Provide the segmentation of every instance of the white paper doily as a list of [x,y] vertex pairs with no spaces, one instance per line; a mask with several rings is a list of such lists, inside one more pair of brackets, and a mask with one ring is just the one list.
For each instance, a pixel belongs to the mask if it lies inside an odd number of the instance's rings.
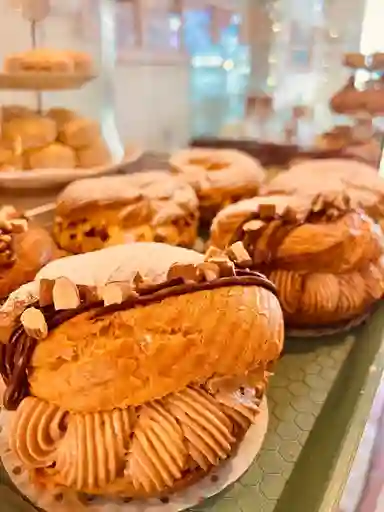
[[135,500],[128,502],[121,500],[107,500],[96,497],[91,501],[87,503],[80,499],[77,494],[64,489],[58,489],[60,500],[55,499],[51,492],[36,488],[30,481],[28,472],[21,469],[19,461],[9,449],[8,436],[9,423],[15,413],[2,410],[0,414],[0,454],[4,466],[14,484],[32,503],[48,512],[167,512],[178,512],[202,503],[206,499],[217,494],[240,478],[247,470],[253,462],[260,450],[268,428],[268,410],[266,398],[261,405],[261,411],[255,424],[251,426],[234,455],[202,480],[182,491],[169,496],[167,504],[158,499],[141,501]]

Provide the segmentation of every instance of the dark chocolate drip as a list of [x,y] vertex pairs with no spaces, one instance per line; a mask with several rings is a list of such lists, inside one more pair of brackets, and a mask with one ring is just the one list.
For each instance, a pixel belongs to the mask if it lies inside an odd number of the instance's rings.
[[[194,282],[190,281],[186,282],[180,277],[166,282],[138,287],[138,296],[133,296],[121,303],[108,306],[104,306],[102,300],[92,304],[82,303],[78,308],[64,311],[55,311],[52,305],[41,309],[44,314],[49,332],[67,321],[85,312],[92,311],[90,321],[104,315],[154,303],[173,296],[179,296],[194,292],[234,286],[258,286],[266,289],[276,296],[276,288],[264,275],[248,270],[236,269],[234,276],[218,278],[212,281]],[[29,395],[28,369],[37,341],[26,334],[23,326],[18,325],[13,332],[7,344],[0,346],[0,372],[6,385],[6,390],[4,396],[4,407],[9,410],[15,410],[22,400]],[[38,303],[33,305],[38,308]]]

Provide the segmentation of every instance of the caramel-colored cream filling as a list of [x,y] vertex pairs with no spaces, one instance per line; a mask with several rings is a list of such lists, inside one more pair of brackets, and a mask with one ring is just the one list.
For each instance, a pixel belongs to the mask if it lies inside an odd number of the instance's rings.
[[97,492],[120,478],[137,491],[151,493],[161,492],[171,487],[188,472],[198,467],[206,471],[229,456],[236,441],[236,430],[245,431],[258,415],[260,401],[254,388],[244,388],[230,391],[226,385],[221,389],[217,382],[213,392],[204,387],[188,387],[183,390],[137,408],[117,409],[110,411],[81,414],[68,412],[34,397],[25,398],[17,410],[10,438],[11,447],[23,464],[30,469],[42,468],[60,484],[86,492]]

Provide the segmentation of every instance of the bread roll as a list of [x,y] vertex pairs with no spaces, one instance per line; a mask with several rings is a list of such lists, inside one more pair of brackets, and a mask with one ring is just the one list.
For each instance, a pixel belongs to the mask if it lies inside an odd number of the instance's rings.
[[57,130],[56,123],[51,119],[40,117],[41,118],[35,117],[31,118],[15,118],[3,124],[3,138],[10,141],[18,141],[21,147],[22,151],[33,149],[41,148],[54,142],[57,136]]
[[112,156],[108,147],[106,143],[102,138],[97,138],[99,139],[94,140],[92,144],[88,146],[80,148],[77,152],[78,166],[84,168],[90,168],[108,165],[112,162]]
[[63,144],[55,142],[41,149],[31,151],[28,157],[29,168],[34,169],[53,169],[57,168],[68,169],[74,169],[76,166],[76,154],[73,149]]
[[47,111],[46,116],[54,120],[55,121],[59,131],[60,130],[61,130],[64,124],[65,124],[72,120],[78,118],[77,114],[73,111],[69,109],[57,107],[53,108],[52,108]]
[[101,138],[101,134],[99,124],[95,121],[88,119],[79,117],[68,121],[62,127],[59,134],[59,138],[63,143],[76,149],[83,148],[97,144]]

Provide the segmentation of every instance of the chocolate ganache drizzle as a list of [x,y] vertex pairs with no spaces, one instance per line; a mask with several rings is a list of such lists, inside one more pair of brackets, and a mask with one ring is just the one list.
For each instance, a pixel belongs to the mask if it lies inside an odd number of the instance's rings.
[[[264,275],[245,269],[235,268],[233,275],[226,277],[217,277],[216,279],[197,282],[178,277],[158,284],[143,285],[136,288],[136,295],[128,298],[121,303],[104,306],[103,300],[88,304],[84,299],[78,308],[60,311],[56,311],[52,305],[43,308],[39,308],[44,315],[49,332],[74,317],[84,312],[93,311],[90,320],[119,311],[151,304],[173,296],[179,296],[195,292],[233,286],[257,286],[262,287],[276,295],[276,288]],[[13,331],[7,344],[0,345],[0,373],[6,385],[6,390],[4,396],[4,407],[9,410],[15,410],[23,399],[30,394],[28,378],[28,370],[34,350],[38,341],[26,333],[23,326],[19,323]],[[34,307],[39,307],[37,302]]]

